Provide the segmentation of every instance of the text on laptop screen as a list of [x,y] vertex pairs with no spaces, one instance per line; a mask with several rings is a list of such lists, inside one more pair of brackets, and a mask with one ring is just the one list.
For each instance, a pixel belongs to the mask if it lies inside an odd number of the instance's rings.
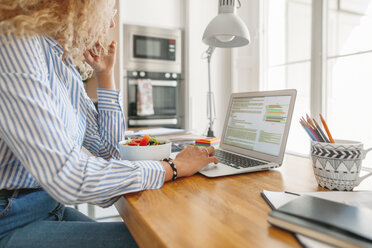
[[267,154],[275,156],[279,155],[287,118],[288,111],[290,104],[291,96],[267,96],[263,97],[253,97],[233,98],[223,142],[224,144]]

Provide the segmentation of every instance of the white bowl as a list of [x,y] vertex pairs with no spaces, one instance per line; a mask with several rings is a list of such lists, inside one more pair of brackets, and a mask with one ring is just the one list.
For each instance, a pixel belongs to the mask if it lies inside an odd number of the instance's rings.
[[144,160],[155,160],[159,161],[165,158],[169,158],[171,153],[171,142],[165,142],[167,143],[161,145],[145,146],[135,146],[123,145],[128,141],[121,141],[119,144],[119,151],[120,155],[123,160],[135,161]]

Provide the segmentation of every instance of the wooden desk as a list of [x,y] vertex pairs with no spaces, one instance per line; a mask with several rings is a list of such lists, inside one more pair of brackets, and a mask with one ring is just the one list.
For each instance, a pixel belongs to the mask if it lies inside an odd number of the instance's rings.
[[[115,204],[118,211],[136,240],[141,247],[277,247],[301,247],[291,234],[270,226],[267,221],[267,216],[270,208],[259,194],[264,190],[281,191],[317,191],[322,190],[317,185],[312,169],[310,160],[286,154],[282,168],[276,170],[210,179],[198,174],[192,177],[179,179],[173,182],[166,183],[161,189],[146,191],[125,195]],[[365,180],[357,189],[372,189],[372,177]]]

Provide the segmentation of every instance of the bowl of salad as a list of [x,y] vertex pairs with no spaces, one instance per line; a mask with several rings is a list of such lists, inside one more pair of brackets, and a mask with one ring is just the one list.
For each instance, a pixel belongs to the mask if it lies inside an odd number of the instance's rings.
[[169,158],[171,151],[171,142],[158,140],[157,137],[153,137],[146,135],[140,138],[131,139],[129,138],[119,143],[119,150],[121,158],[125,160],[135,161],[144,160],[161,160],[165,158]]

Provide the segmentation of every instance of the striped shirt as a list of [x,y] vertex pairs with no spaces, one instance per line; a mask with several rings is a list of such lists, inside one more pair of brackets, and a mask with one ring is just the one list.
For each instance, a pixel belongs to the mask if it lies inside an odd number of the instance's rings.
[[[36,188],[41,187],[59,202],[66,204],[77,204],[87,202],[105,207],[112,205],[122,194],[148,189],[160,188],[164,182],[165,170],[159,161],[142,161],[132,162],[119,159],[118,144],[124,137],[125,125],[120,91],[105,89],[98,89],[98,113],[86,93],[80,76],[69,56],[62,62],[63,48],[53,39],[43,36],[19,37],[0,35],[0,189]],[[80,150],[83,146],[97,157],[89,156]]]

